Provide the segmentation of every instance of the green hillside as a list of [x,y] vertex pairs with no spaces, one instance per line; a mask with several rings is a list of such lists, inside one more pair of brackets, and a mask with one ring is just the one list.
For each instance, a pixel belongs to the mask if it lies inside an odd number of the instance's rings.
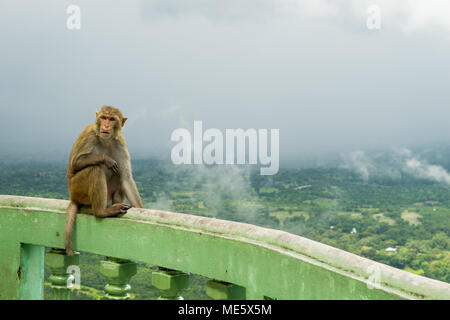
[[[180,167],[157,161],[141,161],[133,162],[133,172],[145,207],[213,217],[249,223],[290,232],[411,272],[450,283],[450,190],[448,186],[405,175],[397,179],[380,178],[365,181],[352,171],[338,168],[283,169],[275,176],[261,176],[258,170],[251,170],[244,167],[206,167],[188,166]],[[2,163],[0,167],[0,194],[7,194],[52,198],[69,199],[65,176],[66,164],[48,163]],[[83,252],[80,261],[82,289],[73,295],[78,299],[102,299],[104,280],[98,272],[99,261],[104,258]],[[138,273],[131,281],[133,296],[138,299],[155,299],[158,295],[157,290],[151,286],[151,266],[139,264]],[[183,293],[186,299],[206,299],[203,286],[206,279],[199,276],[191,276],[191,286]]]

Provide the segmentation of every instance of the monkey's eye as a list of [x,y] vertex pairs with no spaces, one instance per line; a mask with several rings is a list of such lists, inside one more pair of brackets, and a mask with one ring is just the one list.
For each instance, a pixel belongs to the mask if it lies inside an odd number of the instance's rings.
[[108,119],[111,121],[115,121],[116,119],[112,117],[113,118]]
[[101,116],[100,119],[105,120],[107,119],[106,116]]

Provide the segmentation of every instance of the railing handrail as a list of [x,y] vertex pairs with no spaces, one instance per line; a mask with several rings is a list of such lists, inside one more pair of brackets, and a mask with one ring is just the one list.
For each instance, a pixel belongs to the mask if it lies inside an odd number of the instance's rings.
[[[420,298],[435,299],[450,299],[450,284],[403,271],[312,240],[283,231],[265,228],[249,224],[187,214],[156,210],[131,208],[125,216],[113,220],[131,223],[147,224],[189,232],[249,244],[277,252],[283,256],[288,256],[308,264],[341,276],[361,282],[370,283],[378,289],[398,297],[410,299]],[[67,200],[48,199],[18,196],[0,195],[0,214],[2,209],[8,209],[57,213],[64,214],[68,204]],[[136,260],[151,263],[154,261]],[[48,243],[47,246],[51,246],[55,243]],[[218,280],[228,280],[221,279],[219,274]],[[117,258],[130,258],[121,256]],[[282,271],[281,266],[278,272]]]

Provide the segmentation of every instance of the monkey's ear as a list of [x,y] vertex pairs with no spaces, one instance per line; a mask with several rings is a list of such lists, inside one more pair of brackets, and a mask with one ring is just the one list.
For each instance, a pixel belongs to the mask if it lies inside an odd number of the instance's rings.
[[99,112],[97,110],[96,114],[96,118],[98,118],[98,116]]
[[122,127],[123,127],[125,123],[128,118],[127,117],[123,117],[122,122]]

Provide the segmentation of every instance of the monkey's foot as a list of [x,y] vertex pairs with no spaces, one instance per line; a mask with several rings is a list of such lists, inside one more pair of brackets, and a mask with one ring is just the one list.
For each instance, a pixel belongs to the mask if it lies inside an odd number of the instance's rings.
[[125,204],[121,203],[117,203],[115,204],[114,204],[110,207],[107,209],[111,215],[117,215],[126,214],[128,209],[132,208],[130,207],[132,206]]

